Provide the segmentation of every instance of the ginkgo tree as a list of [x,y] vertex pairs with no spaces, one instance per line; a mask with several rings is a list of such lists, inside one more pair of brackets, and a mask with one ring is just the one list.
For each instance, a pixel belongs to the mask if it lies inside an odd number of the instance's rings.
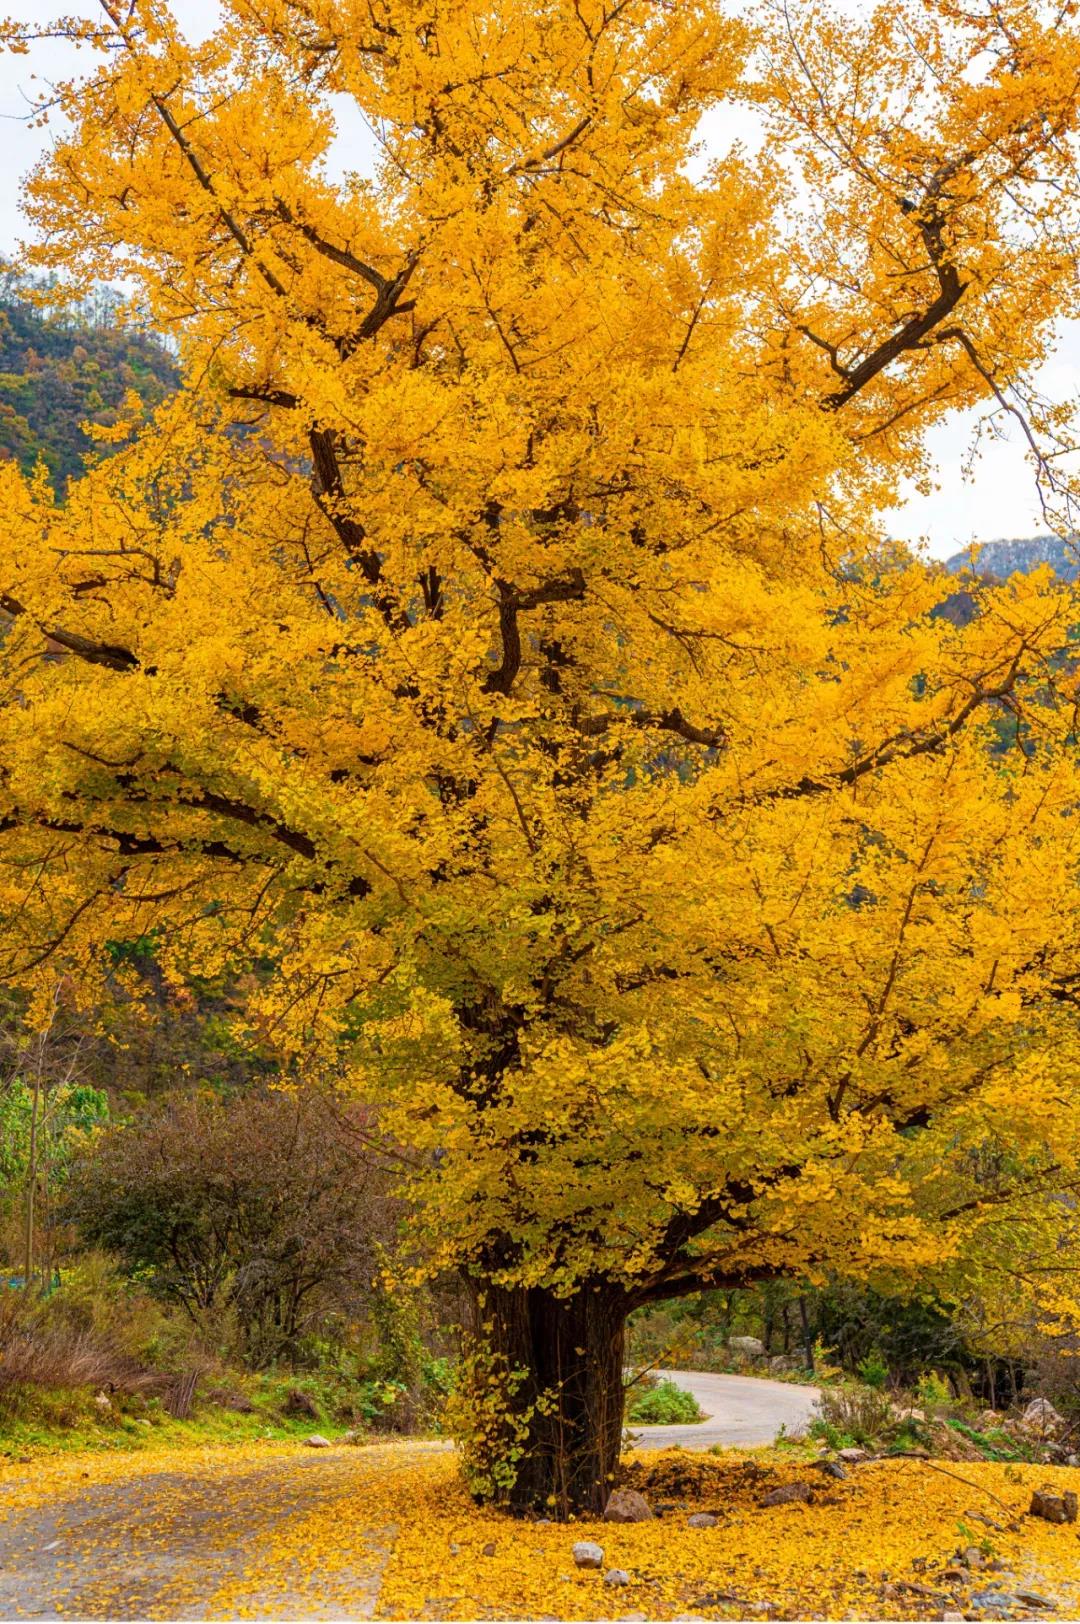
[[[857,17],[794,2],[741,16],[712,0],[227,0],[219,28],[193,46],[166,0],[102,0],[95,19],[2,30],[13,51],[59,31],[92,50],[94,67],[53,94],[68,122],[27,187],[36,261],[77,291],[115,277],[182,355],[186,388],[144,424],[132,400],[122,448],[57,500],[44,482],[3,469],[0,893],[4,974],[45,1003],[61,972],[89,1003],[115,969],[102,944],[149,934],[168,977],[229,971],[260,1041],[372,1102],[400,1161],[428,1268],[459,1270],[473,1288],[487,1374],[507,1404],[483,1436],[511,1502],[600,1509],[619,1457],[624,1321],[636,1306],[714,1285],[837,1272],[892,1285],[1013,1280],[1047,1316],[1067,1316],[1080,1103],[1075,604],[1047,574],[972,591],[969,617],[941,615],[942,578],[889,542],[881,521],[904,479],[926,480],[925,432],[947,413],[978,405],[1025,436],[1047,511],[1068,525],[1071,418],[1029,382],[1074,306],[1080,46],[1071,7],[1030,0],[899,0]],[[767,130],[762,152],[700,150],[710,114],[734,105]],[[336,174],[329,160],[344,106],[374,133],[376,172]]]

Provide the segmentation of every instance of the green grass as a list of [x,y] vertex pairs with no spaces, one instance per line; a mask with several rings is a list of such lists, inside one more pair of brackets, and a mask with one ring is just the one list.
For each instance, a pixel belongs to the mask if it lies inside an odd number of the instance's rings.
[[706,1419],[695,1398],[668,1379],[663,1379],[650,1388],[638,1391],[628,1402],[626,1418],[629,1424],[650,1425],[689,1424]]
[[[89,1450],[151,1450],[185,1445],[242,1443],[260,1440],[300,1440],[318,1432],[332,1438],[347,1430],[362,1435],[383,1415],[389,1395],[376,1384],[360,1383],[346,1388],[311,1377],[264,1375],[244,1378],[236,1390],[249,1409],[238,1409],[205,1395],[198,1397],[191,1418],[182,1421],[170,1416],[159,1399],[113,1393],[108,1410],[98,1406],[91,1391],[28,1387],[6,1392],[0,1409],[0,1457]],[[316,1416],[286,1414],[288,1393],[298,1390],[307,1393],[317,1408]]]

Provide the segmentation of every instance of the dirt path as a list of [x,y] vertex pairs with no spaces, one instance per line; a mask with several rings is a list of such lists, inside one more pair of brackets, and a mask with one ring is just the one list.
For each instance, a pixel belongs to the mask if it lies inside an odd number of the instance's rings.
[[701,1423],[632,1428],[639,1449],[650,1450],[675,1446],[704,1451],[716,1445],[748,1447],[773,1443],[781,1424],[790,1433],[807,1425],[819,1394],[818,1388],[760,1378],[708,1373],[666,1370],[658,1373],[691,1392],[708,1418]]
[[[105,1480],[81,1483],[69,1472],[45,1470],[53,1485],[47,1495],[37,1492],[33,1474],[0,1485],[0,1615],[1,1619],[108,1618],[206,1618],[242,1612],[250,1618],[370,1618],[395,1528],[388,1514],[387,1485],[437,1445],[278,1450],[260,1462],[256,1450],[191,1452],[178,1466],[140,1455],[136,1471],[111,1470]],[[249,1569],[263,1570],[267,1551],[273,1550],[273,1589],[252,1593]],[[338,1531],[332,1550],[303,1536],[315,1520]]]

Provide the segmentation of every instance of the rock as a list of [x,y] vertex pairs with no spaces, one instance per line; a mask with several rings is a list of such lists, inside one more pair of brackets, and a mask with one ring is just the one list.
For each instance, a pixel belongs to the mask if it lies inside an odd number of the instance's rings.
[[764,1343],[758,1338],[751,1336],[737,1336],[728,1338],[727,1347],[729,1351],[746,1358],[755,1359],[763,1358],[765,1351]]
[[972,1593],[969,1604],[972,1608],[982,1612],[996,1613],[1010,1610],[1015,1604],[1015,1599],[1011,1596],[995,1590],[988,1590]]
[[331,1447],[330,1440],[319,1434],[312,1434],[304,1440],[307,1447],[321,1449]]
[[482,1548],[481,1555],[485,1557],[494,1557],[496,1553],[496,1546],[494,1542],[487,1542]]
[[782,1485],[765,1493],[760,1502],[761,1507],[772,1507],[797,1503],[810,1503],[813,1497],[813,1490],[810,1484],[800,1481]]
[[1027,1607],[1039,1610],[1055,1610],[1058,1605],[1054,1600],[1043,1597],[1035,1592],[1019,1589],[1014,1593],[1016,1601]]
[[1078,1497],[1074,1491],[1064,1491],[1060,1494],[1053,1488],[1043,1487],[1034,1491],[1028,1514],[1056,1524],[1073,1523],[1077,1521],[1078,1507]]
[[982,1551],[974,1546],[968,1546],[962,1553],[960,1559],[964,1566],[970,1570],[977,1571],[985,1566],[985,1559]]
[[813,1461],[815,1468],[832,1477],[839,1480],[846,1480],[848,1475],[840,1461],[829,1459]]
[[770,1372],[780,1375],[803,1368],[805,1362],[795,1355],[788,1354],[774,1356],[768,1359],[768,1368]]
[[1080,1454],[1071,1454],[1066,1457],[1065,1465],[1074,1468],[1080,1466]]
[[647,1615],[639,1610],[622,1615],[617,1615],[616,1624],[647,1624]]
[[460,1553],[460,1545],[456,1543],[451,1542],[449,1546],[449,1554],[454,1557]]
[[95,1395],[94,1404],[102,1414],[110,1413],[112,1410],[111,1400],[104,1391],[100,1391]]
[[292,1388],[287,1393],[282,1408],[285,1414],[289,1416],[301,1416],[313,1419],[319,1419],[319,1410],[317,1405],[310,1395],[298,1388]]
[[611,1493],[603,1514],[605,1522],[632,1524],[654,1519],[654,1512],[643,1495],[634,1489],[618,1488]]
[[700,1529],[712,1528],[718,1525],[720,1519],[713,1514],[706,1512],[691,1514],[686,1523],[689,1528]]
[[945,1611],[942,1615],[943,1624],[963,1624],[965,1617],[963,1613],[955,1611]]
[[1026,1408],[1021,1419],[1021,1424],[1025,1430],[1035,1432],[1044,1437],[1066,1430],[1067,1423],[1046,1398],[1035,1398]]
[[837,1453],[839,1460],[852,1464],[869,1458],[866,1450],[856,1446],[848,1446],[840,1449]]
[[572,1554],[575,1565],[580,1569],[598,1569],[602,1567],[604,1553],[602,1547],[594,1542],[584,1541],[576,1543],[573,1547]]
[[625,1570],[611,1569],[604,1574],[603,1583],[610,1587],[620,1587],[631,1583],[630,1575]]

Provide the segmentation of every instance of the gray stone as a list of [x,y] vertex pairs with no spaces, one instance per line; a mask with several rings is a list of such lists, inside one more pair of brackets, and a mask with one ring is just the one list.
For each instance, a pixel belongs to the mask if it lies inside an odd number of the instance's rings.
[[1023,1605],[1027,1607],[1039,1610],[1054,1610],[1058,1605],[1054,1600],[1043,1597],[1037,1593],[1019,1588],[1015,1593],[1015,1599]]
[[327,1448],[331,1447],[330,1440],[321,1435],[316,1434],[308,1436],[304,1441],[306,1445],[311,1448]]
[[584,1541],[576,1543],[573,1547],[572,1554],[575,1565],[580,1569],[598,1569],[602,1566],[604,1553],[602,1547],[594,1542]]
[[856,1446],[847,1446],[837,1451],[838,1457],[841,1461],[851,1464],[866,1460],[869,1456],[866,1450]]
[[654,1519],[654,1512],[643,1495],[634,1489],[618,1488],[611,1493],[603,1514],[605,1522],[630,1524],[642,1522]]
[[630,1575],[625,1570],[611,1569],[604,1574],[603,1583],[610,1587],[621,1587],[631,1583]]
[[842,1464],[838,1461],[830,1459],[813,1461],[814,1467],[837,1480],[846,1480],[848,1475]]
[[1012,1608],[1015,1604],[1014,1598],[998,1591],[987,1590],[979,1592],[973,1592],[970,1598],[970,1606],[980,1611],[991,1612],[1004,1612]]
[[962,1551],[961,1560],[969,1570],[976,1571],[982,1568],[986,1564],[983,1552],[975,1546],[969,1546]]
[[1056,1524],[1073,1523],[1077,1521],[1078,1509],[1078,1497],[1074,1491],[1064,1491],[1060,1494],[1053,1488],[1042,1487],[1034,1491],[1030,1507],[1030,1514]]
[[712,1528],[718,1525],[719,1519],[716,1515],[706,1512],[699,1512],[691,1515],[686,1523],[689,1528],[700,1529]]
[[765,1494],[760,1501],[761,1506],[766,1508],[798,1503],[810,1503],[813,1497],[812,1485],[799,1481],[781,1485]]
[[1067,1423],[1046,1398],[1035,1398],[1024,1410],[1021,1423],[1025,1429],[1036,1432],[1041,1436],[1051,1436],[1066,1429]]
[[729,1338],[727,1345],[729,1351],[746,1358],[762,1358],[765,1353],[764,1343],[758,1338],[751,1336],[735,1336]]

